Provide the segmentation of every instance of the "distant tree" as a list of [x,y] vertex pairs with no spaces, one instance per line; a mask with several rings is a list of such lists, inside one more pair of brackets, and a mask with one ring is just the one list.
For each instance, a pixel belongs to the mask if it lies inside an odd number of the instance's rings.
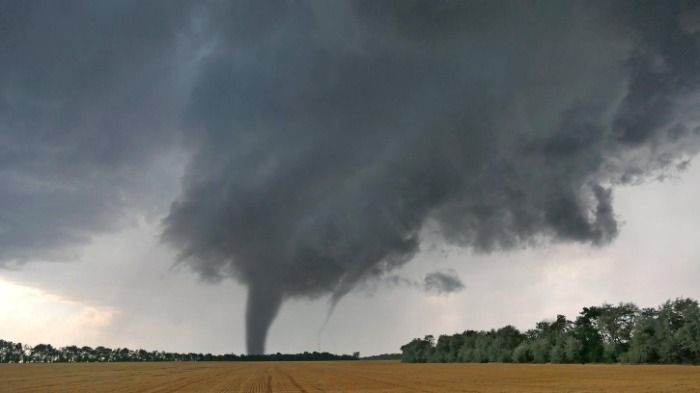
[[610,362],[651,363],[685,363],[700,364],[700,307],[696,300],[680,298],[664,303],[656,309],[650,308],[640,309],[632,303],[606,304],[584,308],[573,322],[559,314],[555,319],[538,322],[534,328],[522,333],[510,325],[497,330],[483,331],[467,330],[460,334],[441,335],[436,344],[433,336],[417,339],[402,347],[402,362],[486,362],[587,363]]
[[602,340],[604,349],[603,358],[606,362],[615,362],[619,361],[621,356],[629,350],[631,335],[636,320],[639,315],[639,311],[638,307],[631,303],[621,303],[617,306],[606,304],[595,308],[597,315],[592,322],[599,332]]
[[659,329],[659,323],[656,310],[648,308],[641,311],[640,315],[637,319],[635,325],[632,330],[630,348],[624,357],[625,361],[633,363],[658,363],[660,358],[658,351]]
[[656,343],[660,362],[665,363],[698,363],[700,360],[698,349],[698,338],[700,335],[700,309],[697,301],[690,299],[675,299],[677,300],[665,302],[658,310],[657,338]]
[[572,334],[577,339],[580,344],[580,352],[578,357],[582,363],[595,363],[603,361],[604,350],[602,338],[599,331],[594,323],[600,314],[599,308],[595,307],[584,307],[580,314],[575,321],[574,328]]
[[531,354],[530,346],[529,342],[523,341],[515,348],[513,352],[512,359],[514,362],[523,363],[528,363],[533,361],[532,352]]
[[565,339],[563,347],[564,357],[564,362],[569,363],[583,363],[582,352],[582,344],[573,334],[569,334]]
[[409,362],[423,363],[431,359],[434,346],[434,336],[428,335],[421,339],[414,339],[409,343],[401,347],[402,355],[402,361]]

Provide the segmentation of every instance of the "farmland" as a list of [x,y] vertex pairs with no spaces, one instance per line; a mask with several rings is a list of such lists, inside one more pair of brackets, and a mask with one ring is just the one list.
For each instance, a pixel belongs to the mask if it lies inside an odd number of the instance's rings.
[[0,364],[0,392],[99,392],[103,391],[124,392],[284,392],[288,393],[313,392],[537,392],[700,392],[700,367],[690,366],[564,365],[499,364],[406,364],[390,361],[332,362],[196,362],[150,363]]

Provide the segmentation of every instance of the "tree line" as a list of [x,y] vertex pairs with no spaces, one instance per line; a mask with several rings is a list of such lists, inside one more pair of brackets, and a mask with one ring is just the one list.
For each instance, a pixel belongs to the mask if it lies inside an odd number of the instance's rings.
[[439,336],[437,340],[431,335],[415,339],[401,347],[401,361],[406,362],[481,362],[556,363],[648,363],[671,364],[700,364],[700,308],[697,301],[689,298],[679,298],[665,303],[656,308],[640,308],[631,303],[621,303],[617,305],[605,304],[593,307],[584,307],[575,320],[569,320],[562,314],[553,319],[538,322],[533,329],[522,332],[510,325],[496,330],[484,331],[467,330],[462,333]]
[[160,351],[133,350],[126,348],[119,348],[113,349],[101,346],[94,348],[87,346],[80,347],[74,346],[69,346],[57,348],[49,344],[39,344],[35,346],[24,345],[20,343],[14,343],[10,341],[0,340],[0,363],[35,363],[86,362],[139,362],[178,361],[303,361],[354,360],[359,359],[359,352],[349,355],[338,355],[325,352],[306,352],[295,354],[284,354],[280,353],[260,355],[213,354],[189,353],[176,353]]

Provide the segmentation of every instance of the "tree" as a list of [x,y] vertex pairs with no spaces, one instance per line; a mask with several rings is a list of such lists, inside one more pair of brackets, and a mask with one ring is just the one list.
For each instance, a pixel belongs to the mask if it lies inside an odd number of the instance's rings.
[[402,361],[407,362],[413,362],[422,363],[426,362],[431,358],[434,346],[434,338],[432,335],[428,335],[421,339],[414,339],[409,343],[401,347],[402,355]]
[[580,344],[580,352],[578,357],[582,363],[591,363],[602,362],[604,351],[602,338],[594,322],[600,314],[599,307],[584,307],[579,316],[575,322],[572,334],[577,339]]
[[639,314],[639,308],[631,303],[621,303],[616,306],[605,304],[595,308],[597,315],[592,322],[599,332],[603,342],[604,352],[603,357],[605,361],[611,362],[615,362],[619,361],[621,356],[629,350],[631,335],[635,322]]

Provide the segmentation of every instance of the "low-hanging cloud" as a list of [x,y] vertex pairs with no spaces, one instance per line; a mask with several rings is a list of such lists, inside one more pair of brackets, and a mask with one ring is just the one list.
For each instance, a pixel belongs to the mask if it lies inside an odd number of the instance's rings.
[[428,292],[433,292],[439,294],[449,294],[463,290],[465,287],[460,278],[455,273],[450,271],[445,272],[435,271],[437,272],[428,273],[425,277],[423,287]]
[[393,286],[406,287],[423,290],[424,292],[440,295],[446,295],[462,291],[465,287],[460,277],[451,269],[446,271],[436,271],[427,273],[422,281],[414,280],[396,275],[390,275],[379,280],[378,284]]

